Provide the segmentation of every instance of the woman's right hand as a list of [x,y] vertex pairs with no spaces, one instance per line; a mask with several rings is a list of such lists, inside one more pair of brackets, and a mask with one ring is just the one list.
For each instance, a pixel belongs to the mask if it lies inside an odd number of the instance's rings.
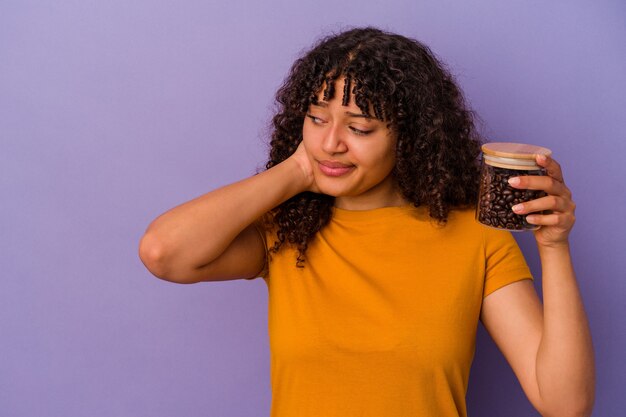
[[304,142],[302,140],[296,150],[289,158],[293,160],[302,171],[304,175],[305,181],[305,189],[302,191],[308,191],[318,193],[320,193],[320,191],[316,184],[311,159],[304,146]]

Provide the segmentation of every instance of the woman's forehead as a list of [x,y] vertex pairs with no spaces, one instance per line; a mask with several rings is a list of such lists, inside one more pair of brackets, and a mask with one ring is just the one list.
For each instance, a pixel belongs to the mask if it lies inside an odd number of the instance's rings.
[[311,108],[326,109],[331,110],[341,105],[341,112],[349,116],[356,117],[363,117],[367,121],[376,119],[373,116],[371,110],[369,114],[364,112],[352,102],[348,104],[344,104],[339,101],[336,97],[328,101],[323,100],[320,96],[320,99],[315,103],[311,103]]
[[354,101],[354,95],[349,103],[345,104],[341,102],[341,98],[336,96],[329,100],[324,100],[320,94],[316,103],[311,103],[310,107],[315,108],[327,110],[331,110],[336,107],[341,107],[341,111],[353,116],[366,116],[367,119],[376,120],[373,113],[373,108],[370,103],[369,107],[368,112],[364,112],[363,110],[358,107]]
[[[365,109],[361,109],[356,103],[356,97],[354,93],[354,79],[349,79],[349,87],[346,91],[346,76],[342,74],[333,81],[332,87],[329,91],[328,81],[333,79],[328,77],[324,80],[321,86],[315,94],[317,103],[311,103],[314,104],[320,104],[327,103],[331,101],[338,101],[349,110],[355,113],[363,114]],[[374,113],[372,104],[370,100],[368,100],[368,106],[366,114],[373,117]],[[330,92],[326,98],[327,92]]]

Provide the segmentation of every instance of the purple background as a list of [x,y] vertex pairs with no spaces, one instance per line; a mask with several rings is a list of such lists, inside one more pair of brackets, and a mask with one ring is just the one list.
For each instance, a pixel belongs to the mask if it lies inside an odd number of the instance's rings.
[[[550,147],[561,164],[577,205],[577,223],[571,236],[575,264],[594,335],[598,377],[595,416],[623,416],[626,338],[625,230],[626,78],[626,7],[622,1],[385,1],[248,2],[166,1],[1,1],[0,6],[0,416],[152,416],[268,416],[270,404],[266,287],[262,280],[176,285],[152,277],[137,257],[138,242],[149,222],[165,210],[224,184],[249,176],[265,162],[265,139],[275,91],[296,56],[322,34],[354,25],[372,24],[424,41],[452,69],[472,106],[482,118],[482,131],[489,139],[526,142]],[[504,359],[481,327],[468,397],[471,416],[535,416]],[[532,234],[516,235],[536,276],[541,275]]]

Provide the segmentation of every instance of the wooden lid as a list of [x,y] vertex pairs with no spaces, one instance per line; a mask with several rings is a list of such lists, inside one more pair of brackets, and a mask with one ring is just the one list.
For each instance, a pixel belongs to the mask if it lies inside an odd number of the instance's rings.
[[529,159],[534,160],[536,155],[544,155],[548,156],[552,153],[550,149],[543,147],[527,144],[500,142],[493,142],[484,144],[483,144],[481,148],[484,154],[487,155],[499,157],[521,159]]

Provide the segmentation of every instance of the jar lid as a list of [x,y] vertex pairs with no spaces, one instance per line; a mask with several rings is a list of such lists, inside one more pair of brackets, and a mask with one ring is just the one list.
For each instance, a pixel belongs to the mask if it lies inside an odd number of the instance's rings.
[[506,158],[524,159],[535,160],[535,155],[544,155],[548,156],[552,153],[550,149],[543,147],[527,144],[500,142],[484,143],[481,148],[484,154],[487,155]]

